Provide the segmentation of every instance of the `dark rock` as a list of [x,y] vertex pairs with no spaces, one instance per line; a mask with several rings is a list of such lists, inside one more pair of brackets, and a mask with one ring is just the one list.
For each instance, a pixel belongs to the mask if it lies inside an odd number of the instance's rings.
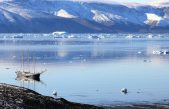
[[70,102],[66,100],[63,98],[54,99],[54,98],[46,96],[44,96],[36,92],[29,89],[19,87],[11,85],[5,84],[0,84],[0,109],[102,109],[102,108],[90,105],[83,104]]

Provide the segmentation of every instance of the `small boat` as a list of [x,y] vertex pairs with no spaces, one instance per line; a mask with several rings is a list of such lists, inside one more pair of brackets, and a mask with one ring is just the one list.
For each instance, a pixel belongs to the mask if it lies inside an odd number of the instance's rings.
[[34,73],[23,71],[16,71],[15,73],[17,74],[17,78],[19,78],[23,77],[28,78],[39,81],[40,79],[40,75],[45,72],[47,71],[45,70],[43,71],[38,73]]
[[44,72],[40,73],[33,74],[29,72],[17,71],[16,74],[17,72],[17,77],[14,79],[16,80],[22,83],[20,85],[22,86],[20,87],[25,87],[36,91],[36,83],[40,83],[44,85],[46,84],[42,81],[41,82],[40,75]]
[[[22,57],[22,64],[21,65],[23,69],[15,72],[17,76],[17,78],[29,78],[29,79],[37,80],[37,81],[40,81],[40,76],[42,73],[46,72],[46,69],[44,71],[38,72],[35,71],[35,65],[34,65],[34,71],[32,72],[30,70],[29,71],[25,71],[25,69],[24,69],[24,58]],[[29,64],[30,64],[30,60],[28,60],[29,61]],[[30,65],[27,65],[30,66]],[[34,63],[35,64],[35,63]]]
[[32,79],[33,78],[26,77],[22,75],[17,75],[16,80],[29,83],[33,83],[34,81],[37,82],[41,82],[40,78]]

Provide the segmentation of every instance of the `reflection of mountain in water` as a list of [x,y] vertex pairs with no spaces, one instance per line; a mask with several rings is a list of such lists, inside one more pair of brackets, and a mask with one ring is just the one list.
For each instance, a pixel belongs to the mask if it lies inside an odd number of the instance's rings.
[[35,57],[37,62],[44,63],[50,63],[50,62],[54,63],[65,62],[65,63],[75,61],[80,61],[89,62],[93,61],[112,60],[116,59],[120,60],[130,58],[151,58],[149,57],[162,58],[169,59],[168,55],[164,56],[160,55],[159,56],[155,55],[153,55],[153,50],[168,49],[169,49],[169,41],[161,40],[113,40],[101,41],[103,40],[91,41],[87,40],[87,41],[66,40],[65,40],[58,40],[54,41],[36,41],[25,41],[21,42],[21,41],[8,44],[0,43],[0,45],[5,45],[2,47],[0,47],[1,54],[0,55],[0,60],[3,61],[14,62],[18,63],[20,62],[20,58],[23,50],[28,51],[29,49],[29,54],[30,58]]

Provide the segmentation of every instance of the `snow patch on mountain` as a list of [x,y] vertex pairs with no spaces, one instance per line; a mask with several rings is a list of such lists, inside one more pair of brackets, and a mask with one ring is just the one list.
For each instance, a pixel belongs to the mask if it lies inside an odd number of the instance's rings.
[[122,19],[122,17],[118,15],[114,15],[113,13],[104,12],[96,10],[92,10],[90,11],[94,14],[93,19],[95,21],[99,23],[110,24],[108,25],[113,25],[114,21],[117,21]]
[[145,22],[145,24],[156,26],[160,23],[161,19],[162,20],[164,19],[162,17],[157,15],[153,13],[146,13],[147,19]]
[[158,21],[162,20],[162,17],[157,15],[153,13],[146,13],[148,20]]
[[3,14],[6,19],[10,22],[15,22],[15,20],[11,15],[10,13],[4,11]]
[[66,10],[62,9],[60,9],[60,10],[54,13],[54,15],[61,17],[68,18],[78,18],[76,16],[69,14]]
[[96,10],[92,10],[90,11],[94,14],[93,19],[94,20],[97,22],[101,23],[104,22],[111,22],[111,19],[106,16],[106,15]]

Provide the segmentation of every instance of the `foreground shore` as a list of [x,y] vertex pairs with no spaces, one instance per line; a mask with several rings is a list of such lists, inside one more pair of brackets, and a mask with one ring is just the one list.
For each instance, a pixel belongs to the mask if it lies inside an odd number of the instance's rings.
[[45,96],[42,95],[36,92],[29,89],[24,88],[12,85],[4,84],[1,83],[0,86],[0,109],[169,109],[169,105],[156,104],[148,105],[134,105],[120,106],[104,107],[100,107],[89,105],[77,103],[70,102],[62,98],[56,99],[51,97]]

